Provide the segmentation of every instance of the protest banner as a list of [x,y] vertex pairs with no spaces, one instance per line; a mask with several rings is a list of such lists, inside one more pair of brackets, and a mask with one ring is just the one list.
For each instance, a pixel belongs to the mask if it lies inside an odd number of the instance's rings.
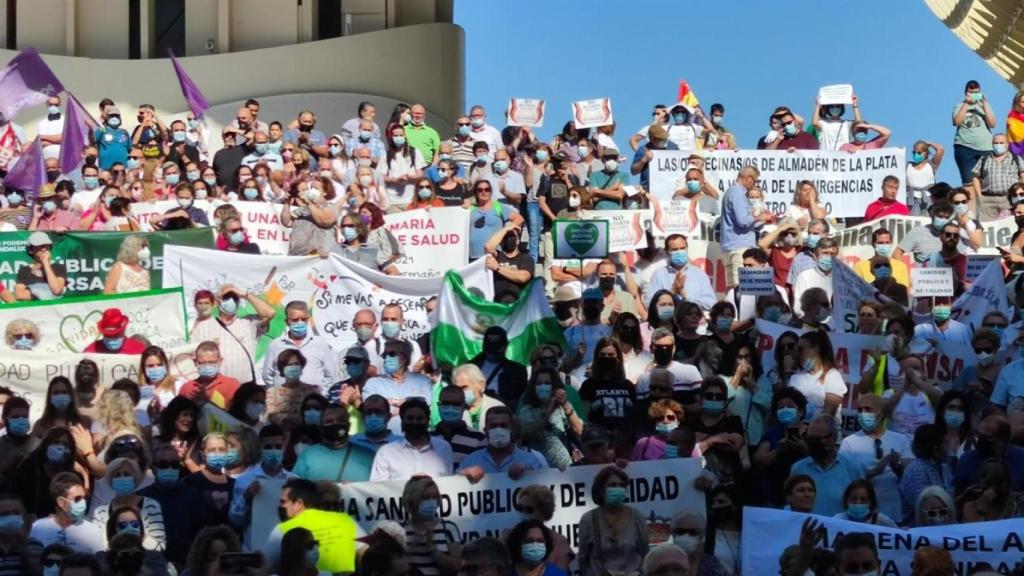
[[[551,487],[556,499],[554,516],[546,525],[566,537],[572,550],[577,549],[578,525],[581,515],[597,506],[590,497],[593,478],[603,466],[572,466],[563,472],[555,469],[530,471],[518,480],[511,480],[506,473],[488,474],[474,485],[461,475],[434,478],[440,493],[439,515],[445,526],[454,526],[462,543],[484,537],[497,537],[520,522],[522,517],[516,506],[518,491],[529,485],[536,484]],[[671,541],[671,519],[678,512],[704,512],[704,495],[693,486],[702,469],[698,458],[679,458],[630,463],[627,473],[630,478],[626,503],[646,517],[652,546]],[[401,500],[405,481],[347,483],[340,486],[342,511],[348,513],[367,534],[382,520],[401,522],[406,517]],[[261,482],[261,496],[253,502],[251,530],[252,542],[263,542],[274,525],[265,518],[277,518],[279,486]]]
[[974,281],[970,289],[965,291],[954,303],[952,307],[952,317],[958,321],[969,325],[973,331],[981,326],[985,315],[992,311],[1002,312],[1008,318],[1012,318],[1012,312],[1007,297],[1006,285],[1004,279],[1001,260],[997,259],[988,263],[981,273]]
[[926,297],[945,297],[954,295],[954,288],[953,269],[945,267],[927,268],[916,267],[911,270],[912,293],[915,298]]
[[[280,221],[281,205],[267,202],[239,201],[234,201],[229,204],[236,208],[240,215],[245,232],[250,242],[254,243],[259,247],[262,254],[279,255],[287,255],[291,229],[282,225]],[[213,213],[220,204],[211,205],[208,214],[208,219],[212,226],[214,222]]]
[[[86,359],[95,362],[99,371],[99,383],[106,387],[122,377],[141,383],[145,376],[140,374],[140,355],[61,352],[52,352],[41,349],[31,350],[12,350],[7,348],[0,350],[0,380],[17,394],[27,398],[31,406],[31,419],[39,418],[46,404],[45,397],[50,380],[60,375],[73,381],[77,364]],[[197,375],[193,361],[195,342],[165,349],[169,363],[169,372],[172,377],[191,380]]]
[[40,337],[36,350],[54,354],[76,353],[82,351],[91,343],[100,338],[96,325],[105,309],[118,307],[129,319],[126,335],[131,336],[140,336],[153,345],[168,348],[180,346],[188,342],[183,298],[181,289],[163,289],[145,292],[115,295],[101,295],[63,298],[59,300],[22,302],[4,305],[0,309],[0,326],[5,327],[14,319],[29,319],[39,327]]
[[552,225],[552,238],[554,249],[554,259],[572,259],[605,258],[609,255],[609,221],[604,220],[581,221],[577,220],[555,220]]
[[862,303],[870,301],[882,303],[890,301],[871,285],[861,278],[847,265],[840,260],[836,260],[832,274],[833,294],[832,298],[833,308],[833,327],[839,332],[855,333],[859,324],[859,310]]
[[799,543],[801,528],[808,516],[822,524],[825,530],[820,539],[813,544],[817,548],[834,549],[840,535],[855,532],[866,532],[874,535],[881,565],[877,573],[894,576],[910,576],[915,550],[925,547],[935,547],[947,550],[953,558],[954,574],[974,574],[982,563],[986,563],[999,574],[1009,574],[1020,565],[1024,550],[1024,537],[1020,534],[1020,519],[911,528],[907,530],[783,510],[749,507],[743,509],[743,522],[740,550],[743,573],[773,574],[779,571],[779,559],[787,547]]
[[852,84],[837,84],[833,85],[829,85],[819,88],[818,97],[818,104],[822,106],[826,105],[839,104],[843,105],[852,104],[854,92]]
[[543,126],[545,106],[545,101],[538,99],[510,98],[507,110],[507,125],[512,126],[531,127],[538,128]]
[[[723,193],[733,184],[740,169],[748,165],[756,166],[760,171],[759,185],[763,192],[766,210],[778,215],[784,213],[792,201],[798,182],[802,180],[812,180],[819,193],[820,203],[830,217],[862,217],[866,206],[880,197],[883,179],[887,176],[895,176],[900,179],[900,194],[904,192],[905,168],[904,150],[900,148],[886,148],[853,153],[815,150],[808,151],[740,150],[705,151],[705,178]],[[689,153],[682,151],[654,150],[654,159],[650,166],[650,185],[652,194],[664,202],[672,199],[679,178],[684,175],[689,163]]]
[[[213,247],[213,241],[210,229],[201,228],[177,231],[149,233],[87,232],[50,233],[49,237],[53,243],[52,253],[54,262],[63,264],[67,270],[67,295],[83,295],[101,293],[107,273],[116,260],[122,242],[127,236],[142,234],[149,245],[151,256],[149,260],[141,262],[142,266],[150,270],[151,288],[161,288],[164,246],[172,244],[200,247]],[[14,288],[18,270],[32,262],[26,251],[28,238],[31,233],[26,231],[0,233],[0,280],[10,291]]]
[[608,253],[626,252],[647,248],[647,242],[645,230],[650,228],[653,215],[650,210],[586,210],[580,212],[580,220],[606,220],[609,224],[608,238]]
[[[405,318],[404,335],[412,338],[429,330],[424,305],[426,298],[440,292],[443,278],[412,278],[388,276],[353,263],[337,256],[329,258],[255,255],[173,246],[165,254],[164,282],[167,286],[183,286],[190,320],[195,319],[195,310],[191,305],[195,292],[205,289],[216,292],[222,285],[233,284],[243,290],[250,290],[273,306],[277,313],[258,343],[254,359],[260,362],[270,342],[285,332],[284,308],[289,301],[306,302],[310,309],[314,334],[324,338],[335,350],[342,351],[356,341],[350,321],[357,310],[370,307],[379,318],[384,305],[394,301],[403,305]],[[489,298],[493,298],[493,275],[486,269],[484,258],[459,270],[468,285],[476,287]],[[255,312],[248,303],[243,302],[238,312],[241,317]]]
[[613,119],[611,103],[610,97],[577,101],[572,102],[572,115],[576,129],[589,128],[593,128],[613,124]]
[[385,224],[402,247],[403,253],[394,263],[402,276],[421,278],[440,278],[450,269],[460,269],[468,263],[469,253],[469,229],[470,211],[459,207],[446,207],[405,211],[385,216]]
[[[177,199],[173,197],[169,199],[146,202],[134,202],[130,204],[131,216],[137,220],[143,231],[155,231],[150,222],[151,216],[160,216],[172,211],[181,209]],[[210,203],[206,200],[194,200],[194,206],[207,213],[210,208]]]
[[739,291],[746,295],[766,295],[771,296],[776,294],[777,290],[774,284],[773,276],[774,270],[768,266],[764,268],[740,268],[739,273]]
[[1000,261],[999,255],[977,254],[968,254],[964,280],[965,282],[974,283],[977,279],[992,261]]
[[654,223],[657,229],[666,236],[673,234],[681,234],[688,237],[699,231],[700,217],[697,204],[692,202],[688,199],[682,198],[674,199],[664,202],[660,202],[655,198],[652,202],[654,213]]

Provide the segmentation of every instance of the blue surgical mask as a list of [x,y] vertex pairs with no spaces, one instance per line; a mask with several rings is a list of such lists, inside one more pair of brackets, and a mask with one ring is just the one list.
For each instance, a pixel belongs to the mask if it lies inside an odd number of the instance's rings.
[[46,451],[48,461],[55,464],[61,464],[67,461],[67,460],[70,455],[70,449],[64,445],[54,444],[47,447],[47,453]]
[[589,154],[589,146],[579,145],[577,148],[577,153],[580,158],[586,158]]
[[173,140],[176,142],[184,142],[186,138],[186,131],[173,131]]
[[284,451],[281,449],[264,449],[262,452],[262,462],[266,467],[274,469],[279,468],[283,460],[283,455]]
[[161,365],[161,366],[146,367],[145,371],[147,379],[151,382],[160,382],[166,378],[168,371],[166,367]]
[[947,305],[939,305],[933,307],[932,314],[933,317],[936,322],[944,322],[950,319],[951,315],[951,307]]
[[205,177],[207,178],[203,178],[204,183],[211,187],[216,185],[216,178],[214,177]]
[[822,236],[818,234],[811,233],[806,236],[804,244],[807,248],[811,249],[815,249],[818,245]]
[[946,410],[944,413],[944,420],[947,426],[958,429],[965,422],[965,413],[960,411],[950,410]]
[[874,250],[877,255],[885,257],[890,257],[892,253],[893,249],[893,244],[878,244],[874,246]]
[[868,132],[858,132],[854,134],[854,141],[858,143],[863,143],[868,141]]
[[248,200],[255,200],[258,198],[259,192],[256,188],[248,187],[243,190],[243,196]]
[[382,432],[386,427],[385,417],[381,415],[372,414],[374,415],[368,415],[364,417],[364,423],[365,431],[368,433],[374,434]]
[[346,372],[350,378],[357,378],[362,377],[365,371],[362,361],[355,363],[346,363]]
[[878,427],[878,416],[874,413],[863,412],[858,414],[858,422],[862,430],[866,432],[872,432]]
[[666,435],[674,430],[678,427],[678,421],[674,421],[672,422],[658,422],[655,428],[657,432],[663,435]]
[[200,180],[200,172],[196,170],[191,170],[186,173],[186,176],[189,182],[194,182]]
[[625,502],[627,495],[627,491],[625,487],[607,487],[605,491],[604,500],[604,504],[615,506],[623,504]]
[[701,182],[698,180],[687,180],[686,182],[687,190],[691,193],[698,193],[701,189]]
[[60,107],[58,106],[48,106],[47,111],[49,115],[56,115],[60,113]]
[[99,180],[97,176],[87,176],[83,178],[83,183],[86,189],[93,189],[97,188],[99,184]]
[[702,400],[702,410],[711,414],[717,414],[721,413],[724,409],[724,402],[720,400]]
[[[231,233],[230,232],[228,239],[231,244],[236,246],[241,245],[244,241],[244,233],[241,231],[236,231]],[[221,309],[223,312],[223,304]]]
[[141,163],[138,159],[133,157],[129,157],[126,163],[126,168],[129,170],[135,170],[140,167]]
[[797,134],[798,130],[794,123],[789,123],[784,126],[784,131],[787,136],[793,136]]
[[764,309],[763,314],[763,318],[771,322],[778,322],[782,315],[782,309],[777,306],[769,306]]
[[833,268],[833,259],[831,255],[821,255],[818,259],[817,263],[820,270],[824,272],[830,272]]
[[312,425],[319,426],[321,421],[322,411],[318,409],[312,408],[303,411],[303,415],[304,423],[308,425]]
[[114,478],[110,483],[116,495],[121,496],[125,496],[135,491],[135,480],[130,477],[123,476]]
[[1007,144],[993,144],[993,150],[994,154],[999,155],[1005,154],[1007,151]]
[[22,200],[22,196],[16,192],[12,192],[7,195],[8,202],[13,206],[21,205]]
[[176,173],[171,174],[166,174],[165,179],[166,183],[173,186],[178,184],[180,180],[180,174]]
[[179,480],[180,474],[178,470],[173,468],[168,469],[157,469],[155,478],[157,484],[167,486],[175,483]]
[[545,150],[538,150],[536,153],[536,159],[540,162],[544,162],[548,161],[550,157],[549,153]]
[[319,546],[314,546],[313,548],[306,551],[306,558],[309,563],[314,566],[318,564],[320,556]]
[[458,127],[458,134],[461,136],[466,137],[464,136],[469,136],[471,132],[471,130],[469,126],[468,126],[463,125]]
[[209,468],[219,470],[228,466],[230,457],[228,453],[213,453],[205,455],[205,462]]
[[102,340],[103,346],[107,349],[115,352],[120,351],[123,346],[125,339],[122,335],[121,337],[104,337]]
[[441,421],[451,423],[460,421],[462,418],[462,408],[453,406],[443,405],[438,408]]
[[366,130],[361,130],[359,133],[359,139],[364,142],[369,141],[373,135],[372,131]]
[[221,312],[233,316],[237,312],[238,306],[238,300],[231,298],[226,298],[221,301],[219,308]]
[[48,214],[51,214],[56,211],[57,207],[56,203],[48,200],[43,203],[43,211]]
[[425,518],[432,518],[436,516],[439,506],[439,501],[436,499],[424,499],[419,503],[418,510],[418,516]]
[[290,324],[289,329],[290,334],[295,337],[300,339],[304,337],[308,334],[308,323],[306,322],[301,321]]
[[0,532],[11,533],[20,532],[24,526],[24,519],[22,515],[18,514],[11,514],[9,515],[0,516]]
[[874,269],[873,273],[876,279],[889,279],[892,275],[892,271],[890,267],[886,266],[879,266]]
[[508,171],[509,165],[508,161],[502,160],[498,160],[493,163],[493,167],[494,171],[498,174],[503,174]]
[[731,318],[725,317],[720,317],[716,319],[716,327],[719,331],[724,332],[730,330],[733,322]]
[[847,508],[847,515],[854,520],[863,520],[867,518],[870,512],[869,504],[857,503],[850,503]]
[[932,217],[932,224],[933,228],[940,231],[949,223],[949,219],[937,216]]
[[798,414],[796,407],[782,407],[777,409],[776,413],[776,417],[780,424],[784,426],[788,426],[796,422]]
[[77,523],[85,518],[88,505],[88,503],[84,498],[73,502],[70,507],[68,513],[73,522]]
[[417,193],[418,197],[422,200],[428,200],[432,195],[432,189],[428,187],[418,188]]
[[912,153],[912,162],[916,164],[922,162],[924,159],[924,154],[916,151]]
[[673,444],[666,444],[664,453],[663,458],[670,459],[679,457],[679,450],[677,445]]
[[394,146],[399,147],[403,147],[406,143],[406,138],[401,136],[396,136],[392,139]]
[[383,367],[385,372],[389,375],[393,375],[400,370],[401,366],[400,358],[396,355],[392,355],[390,356],[386,356],[383,360]]
[[265,412],[265,404],[257,402],[248,402],[245,408],[246,416],[251,420],[260,420]]
[[6,428],[10,435],[16,437],[23,437],[29,432],[30,424],[28,417],[12,417],[8,419]]
[[15,339],[13,343],[14,348],[20,350],[28,350],[32,348],[34,341],[31,337],[20,337]]
[[668,321],[672,319],[674,315],[675,307],[673,306],[658,306],[657,309],[658,318],[662,321]]
[[214,363],[198,364],[197,367],[197,371],[199,376],[205,378],[213,378],[217,376],[219,372],[219,365]]
[[464,388],[464,396],[465,402],[467,406],[471,406],[475,404],[477,397],[474,391],[468,388]]
[[544,558],[547,554],[547,548],[545,543],[539,542],[528,542],[521,545],[521,556],[526,563],[530,565],[536,565],[543,561]]
[[282,371],[283,375],[286,380],[294,381],[298,381],[300,379],[303,369],[303,367],[299,365],[288,365],[284,366]]
[[802,367],[804,371],[811,373],[816,370],[816,363],[814,358],[808,358],[802,362]]
[[688,254],[686,249],[679,249],[670,252],[670,257],[671,263],[674,267],[679,268],[686,266],[688,259]]
[[57,394],[52,394],[50,400],[50,404],[55,408],[59,410],[63,410],[67,408],[71,403],[72,399],[70,394],[59,393]]
[[111,116],[107,118],[107,125],[113,128],[118,128],[121,123],[120,117],[116,116]]
[[552,395],[552,384],[537,384],[535,388],[536,397],[542,401],[546,401],[550,399]]
[[340,145],[333,145],[329,147],[329,152],[331,156],[338,156],[341,154],[342,148]]
[[383,321],[381,324],[382,330],[382,334],[387,338],[392,338],[396,337],[399,333],[401,328],[401,323],[394,321]]
[[117,532],[119,533],[137,535],[135,536],[141,535],[141,527],[137,519],[129,522],[122,528]]

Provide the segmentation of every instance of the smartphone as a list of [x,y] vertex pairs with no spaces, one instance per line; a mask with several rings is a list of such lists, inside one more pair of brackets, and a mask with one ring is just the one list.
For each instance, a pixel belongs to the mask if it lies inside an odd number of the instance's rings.
[[247,574],[249,570],[262,568],[263,562],[263,558],[261,553],[224,553],[219,556],[219,571],[224,574]]

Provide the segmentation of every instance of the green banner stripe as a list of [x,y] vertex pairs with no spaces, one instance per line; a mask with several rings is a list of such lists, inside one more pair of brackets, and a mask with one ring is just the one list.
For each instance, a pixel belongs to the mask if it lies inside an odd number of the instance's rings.
[[184,300],[184,292],[182,286],[173,288],[164,288],[141,292],[135,292],[123,294],[99,294],[67,297],[44,301],[25,301],[2,305],[3,310],[52,306],[56,305],[109,301],[116,300],[127,300],[144,297],[172,294],[178,294]]
[[[450,324],[440,324],[430,333],[431,351],[436,361],[457,366],[467,362],[482,351],[482,341],[470,338],[460,329]],[[530,323],[518,337],[510,338],[506,354],[508,358],[526,365],[530,365],[530,354],[542,344],[557,344],[564,350],[566,346],[562,330],[556,318],[550,317]]]

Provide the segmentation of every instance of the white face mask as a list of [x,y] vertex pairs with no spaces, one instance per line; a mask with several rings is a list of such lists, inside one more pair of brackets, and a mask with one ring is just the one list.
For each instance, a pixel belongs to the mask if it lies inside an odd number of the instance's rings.
[[568,201],[568,205],[571,207],[576,208],[580,206],[581,200],[578,196],[570,196]]
[[364,187],[368,187],[372,184],[373,180],[372,176],[366,175],[361,175],[358,179],[360,185]]
[[698,551],[700,544],[700,538],[689,534],[684,534],[682,535],[677,535],[673,536],[673,543],[678,547],[688,554],[692,554]]

